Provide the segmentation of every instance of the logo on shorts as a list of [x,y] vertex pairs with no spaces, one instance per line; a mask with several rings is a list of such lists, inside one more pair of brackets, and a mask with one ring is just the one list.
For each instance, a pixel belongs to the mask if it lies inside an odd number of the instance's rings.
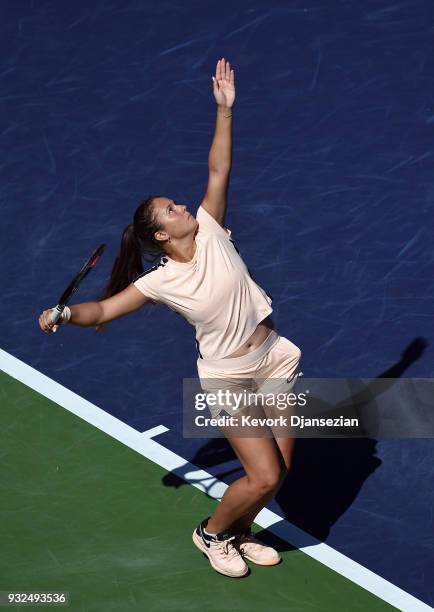
[[289,383],[295,378],[298,378],[304,375],[302,371],[298,371],[300,372],[297,372],[286,379],[286,382]]

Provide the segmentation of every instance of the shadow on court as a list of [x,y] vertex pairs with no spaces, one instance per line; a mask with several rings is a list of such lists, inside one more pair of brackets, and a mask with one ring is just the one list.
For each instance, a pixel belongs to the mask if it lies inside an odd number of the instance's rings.
[[[305,546],[313,544],[310,535],[321,541],[326,541],[333,526],[352,504],[366,480],[383,463],[376,455],[377,439],[368,438],[301,438],[297,440],[293,454],[292,466],[288,475],[274,499],[280,508],[282,517],[307,533]],[[212,475],[229,484],[243,475],[244,471],[228,442],[221,438],[211,439],[198,450],[189,462],[204,470],[208,468],[235,460],[237,466]],[[390,368],[377,376],[375,380],[400,378],[409,367],[423,355],[429,343],[424,339],[418,336],[404,350],[399,360]],[[289,544],[268,531],[264,530],[257,533],[258,537],[281,551],[294,549]],[[163,485],[179,487],[186,483],[181,475],[167,474],[163,479]],[[191,471],[190,465],[185,471]]]

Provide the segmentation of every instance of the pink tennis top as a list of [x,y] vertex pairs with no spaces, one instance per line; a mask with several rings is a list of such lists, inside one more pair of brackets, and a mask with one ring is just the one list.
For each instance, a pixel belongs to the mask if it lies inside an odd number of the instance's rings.
[[231,239],[231,230],[224,228],[200,205],[196,215],[199,226],[195,236],[196,250],[192,260],[188,262],[178,262],[165,255],[161,258],[159,263],[143,273],[134,281],[134,285],[144,294],[157,303],[163,303],[182,316],[195,327],[197,348],[200,359],[220,359],[233,353],[252,335],[258,324],[272,312],[272,298],[255,283]]

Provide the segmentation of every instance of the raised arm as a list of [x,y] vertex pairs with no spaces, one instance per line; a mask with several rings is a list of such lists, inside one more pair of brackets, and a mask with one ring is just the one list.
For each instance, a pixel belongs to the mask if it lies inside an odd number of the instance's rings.
[[234,72],[230,67],[230,63],[222,59],[217,62],[216,75],[213,79],[213,91],[217,106],[217,115],[215,132],[208,158],[209,177],[207,189],[201,205],[211,215],[224,227],[225,216],[227,204],[227,196],[232,160],[232,109],[235,98],[235,83]]

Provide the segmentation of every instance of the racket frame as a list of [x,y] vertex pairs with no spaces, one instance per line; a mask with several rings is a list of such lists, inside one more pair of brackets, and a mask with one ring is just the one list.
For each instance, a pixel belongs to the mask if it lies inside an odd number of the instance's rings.
[[83,280],[89,273],[97,263],[106,248],[107,244],[101,244],[92,254],[82,267],[78,273],[73,279],[61,296],[56,306],[52,310],[49,316],[50,318],[50,322],[54,325],[58,322],[61,317],[66,305],[67,305]]

